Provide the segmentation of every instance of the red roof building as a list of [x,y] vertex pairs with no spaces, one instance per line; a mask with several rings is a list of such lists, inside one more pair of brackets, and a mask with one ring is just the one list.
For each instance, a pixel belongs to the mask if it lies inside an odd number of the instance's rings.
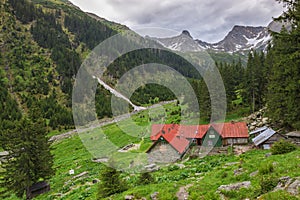
[[228,123],[218,123],[206,125],[190,125],[168,124],[156,124],[152,125],[152,130],[150,138],[154,143],[148,151],[149,152],[154,149],[155,146],[162,142],[165,144],[170,145],[179,155],[183,155],[187,150],[192,143],[196,143],[198,145],[203,145],[222,146],[240,144],[247,144],[249,136],[247,126],[245,122],[232,122]]

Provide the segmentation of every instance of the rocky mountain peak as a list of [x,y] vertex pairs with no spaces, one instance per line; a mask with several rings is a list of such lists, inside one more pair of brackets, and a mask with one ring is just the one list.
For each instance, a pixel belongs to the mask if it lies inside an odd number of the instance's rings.
[[185,35],[191,38],[192,38],[192,37],[189,32],[190,31],[184,30],[182,31],[182,35]]
[[[257,27],[249,26],[235,25],[231,30],[224,38],[224,39],[216,43],[210,43],[196,39],[194,40],[188,30],[183,30],[181,34],[177,36],[169,38],[152,38],[159,42],[166,47],[173,50],[182,51],[201,51],[204,49],[212,50],[218,52],[224,52],[231,53],[238,52],[243,54],[252,49],[265,50],[271,40],[271,36],[269,30],[274,29],[278,31],[279,27],[282,27],[282,24],[279,24],[272,22],[268,27],[258,26]],[[285,27],[289,28],[288,24],[283,24]]]

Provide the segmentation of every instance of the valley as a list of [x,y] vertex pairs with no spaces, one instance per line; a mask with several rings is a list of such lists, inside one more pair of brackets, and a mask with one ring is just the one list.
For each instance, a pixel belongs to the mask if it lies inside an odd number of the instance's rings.
[[[300,150],[298,145],[300,125],[300,107],[299,28],[300,5],[298,1],[284,0],[289,11],[265,26],[234,25],[220,42],[211,43],[192,37],[188,30],[183,30],[180,35],[161,38],[139,35],[126,26],[84,11],[67,0],[0,0],[0,7],[0,194],[0,198],[9,200],[26,199],[117,199],[139,200],[202,199],[241,199],[292,200],[300,198]],[[264,146],[252,142],[254,136],[248,133],[264,126],[272,128],[280,140]],[[97,46],[106,41],[108,45],[103,48],[106,54],[96,56],[97,60],[89,60],[97,51]],[[150,159],[150,153],[157,155],[157,149],[160,157],[171,162],[161,163]],[[84,85],[77,82],[80,69],[88,75]],[[123,34],[133,36],[127,40],[113,41],[108,39]],[[133,49],[141,44],[155,48],[144,48],[122,54],[126,48]],[[130,96],[127,91],[133,88],[139,84]],[[123,82],[127,88],[118,87]],[[82,69],[83,64],[91,68]],[[161,130],[155,130],[161,125]]]

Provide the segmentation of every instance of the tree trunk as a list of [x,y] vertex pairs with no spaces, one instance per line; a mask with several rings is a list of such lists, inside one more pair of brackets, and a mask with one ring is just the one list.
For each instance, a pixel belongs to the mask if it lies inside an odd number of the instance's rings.
[[29,187],[27,187],[26,190],[26,200],[28,200],[32,199],[31,193]]

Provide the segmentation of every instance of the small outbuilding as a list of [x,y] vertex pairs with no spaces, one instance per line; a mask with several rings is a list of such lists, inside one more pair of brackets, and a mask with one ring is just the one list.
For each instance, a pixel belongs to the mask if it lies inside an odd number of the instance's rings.
[[286,134],[286,135],[291,142],[295,144],[300,145],[300,131],[294,131],[292,132]]
[[249,133],[251,139],[252,138],[253,138],[257,136],[269,128],[266,126],[262,126],[264,127],[261,127],[257,129],[256,129],[253,131]]
[[28,195],[27,198],[31,198],[30,199],[35,197],[39,195],[47,192],[50,191],[50,186],[47,182],[43,181],[39,181],[41,182],[38,182],[32,185],[29,189],[29,194],[26,195]]
[[255,146],[256,146],[263,149],[270,149],[272,145],[276,142],[281,140],[282,139],[288,139],[285,136],[277,132],[270,128],[267,128],[254,138],[252,140]]

